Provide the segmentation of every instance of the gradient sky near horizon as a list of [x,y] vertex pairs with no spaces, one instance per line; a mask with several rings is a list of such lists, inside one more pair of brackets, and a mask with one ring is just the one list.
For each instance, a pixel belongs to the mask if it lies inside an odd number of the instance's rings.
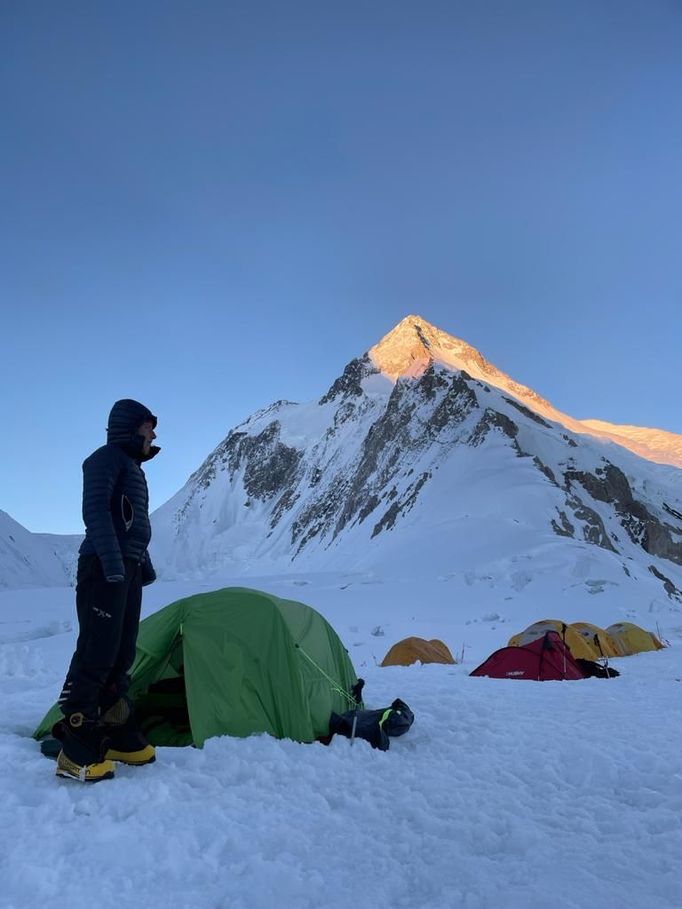
[[312,400],[324,393],[349,360],[360,355],[411,312],[474,345],[495,365],[573,416],[682,431],[679,391],[682,284],[682,5],[672,0],[492,0],[488,2],[208,2],[76,0],[65,4],[42,1],[0,6],[0,419],[3,427],[0,508],[32,531],[80,532],[81,462],[103,440],[108,410],[116,398],[137,397],[159,415],[160,456],[147,469],[153,508],[172,496],[234,425],[275,399]]

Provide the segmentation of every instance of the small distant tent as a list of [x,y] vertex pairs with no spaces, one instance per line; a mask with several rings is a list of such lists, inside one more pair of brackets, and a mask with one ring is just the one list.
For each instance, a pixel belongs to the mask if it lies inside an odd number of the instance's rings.
[[657,635],[629,622],[620,622],[609,626],[607,630],[622,655],[631,655],[636,653],[663,649],[664,645]]
[[586,678],[585,674],[574,658],[558,632],[549,630],[541,637],[522,645],[508,646],[495,652],[479,666],[471,672],[469,676],[487,677],[499,679],[520,679],[541,681],[552,680],[577,680]]
[[560,620],[550,620],[536,622],[520,633],[513,636],[508,642],[508,646],[523,646],[542,637],[549,631],[557,632],[565,642],[574,658],[579,659],[597,660],[601,655],[597,648],[581,634],[570,626]]
[[591,623],[585,622],[571,623],[570,628],[576,631],[590,644],[596,652],[598,656],[607,658],[620,656],[621,654],[615,642],[609,633],[605,630]]
[[427,640],[417,637],[409,637],[398,642],[391,647],[381,664],[382,667],[398,665],[404,666],[411,665],[417,662],[428,663],[455,664],[455,661],[448,647],[441,641],[437,639]]
[[[247,588],[227,588],[178,600],[145,619],[140,625],[130,691],[141,723],[152,745],[202,745],[210,736],[242,736],[265,733],[306,743],[328,735],[331,713],[341,714],[357,706],[352,692],[358,680],[350,659],[332,626],[310,606]],[[45,738],[62,715],[56,704],[41,722],[33,736]]]

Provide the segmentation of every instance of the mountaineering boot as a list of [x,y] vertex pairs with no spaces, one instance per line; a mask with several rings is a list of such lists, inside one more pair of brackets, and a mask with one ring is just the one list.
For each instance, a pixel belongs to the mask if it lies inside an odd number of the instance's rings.
[[75,713],[65,718],[64,722],[58,724],[52,732],[62,741],[62,748],[57,759],[56,775],[84,782],[96,782],[114,777],[114,765],[112,761],[103,758],[102,752],[106,746],[102,728],[97,722],[79,713]]
[[108,745],[105,758],[110,761],[116,761],[134,766],[149,764],[155,761],[155,748],[149,744],[135,722],[132,703],[126,696],[121,696],[102,714],[102,723],[106,731]]

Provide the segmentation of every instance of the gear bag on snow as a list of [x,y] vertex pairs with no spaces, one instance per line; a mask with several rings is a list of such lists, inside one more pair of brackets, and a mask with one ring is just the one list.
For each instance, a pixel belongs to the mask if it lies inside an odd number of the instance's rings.
[[584,673],[585,677],[610,678],[618,677],[620,673],[619,671],[610,667],[606,664],[586,659],[578,658],[576,662]]
[[414,714],[405,702],[399,699],[395,699],[389,708],[374,710],[352,710],[340,715],[332,712],[329,729],[330,735],[338,734],[350,738],[358,737],[366,740],[375,748],[384,751],[389,750],[389,736],[399,736],[404,734],[411,726],[414,720]]

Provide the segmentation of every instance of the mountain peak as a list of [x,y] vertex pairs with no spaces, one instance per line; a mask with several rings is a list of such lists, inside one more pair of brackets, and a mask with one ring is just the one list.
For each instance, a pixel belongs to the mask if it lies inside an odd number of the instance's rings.
[[375,367],[395,382],[400,376],[419,377],[433,361],[452,369],[465,370],[472,378],[495,386],[527,402],[536,410],[555,412],[550,404],[531,389],[517,382],[490,363],[478,350],[466,342],[439,329],[418,315],[408,315],[375,346],[370,349],[369,356]]
[[432,361],[437,360],[455,368],[466,368],[465,364],[470,361],[476,361],[483,365],[485,361],[478,351],[465,342],[440,330],[418,315],[409,315],[402,320],[369,351],[369,355],[374,365],[384,374],[394,381],[401,376],[416,376],[421,374]]
[[618,426],[598,420],[580,421],[561,412],[530,388],[517,382],[492,364],[476,349],[466,342],[439,329],[418,315],[409,315],[402,320],[368,352],[370,360],[379,371],[395,383],[400,377],[418,378],[434,362],[449,368],[464,371],[473,379],[495,387],[512,396],[544,418],[560,423],[571,431],[614,442],[651,461],[682,467],[682,437],[661,430],[627,426]]

